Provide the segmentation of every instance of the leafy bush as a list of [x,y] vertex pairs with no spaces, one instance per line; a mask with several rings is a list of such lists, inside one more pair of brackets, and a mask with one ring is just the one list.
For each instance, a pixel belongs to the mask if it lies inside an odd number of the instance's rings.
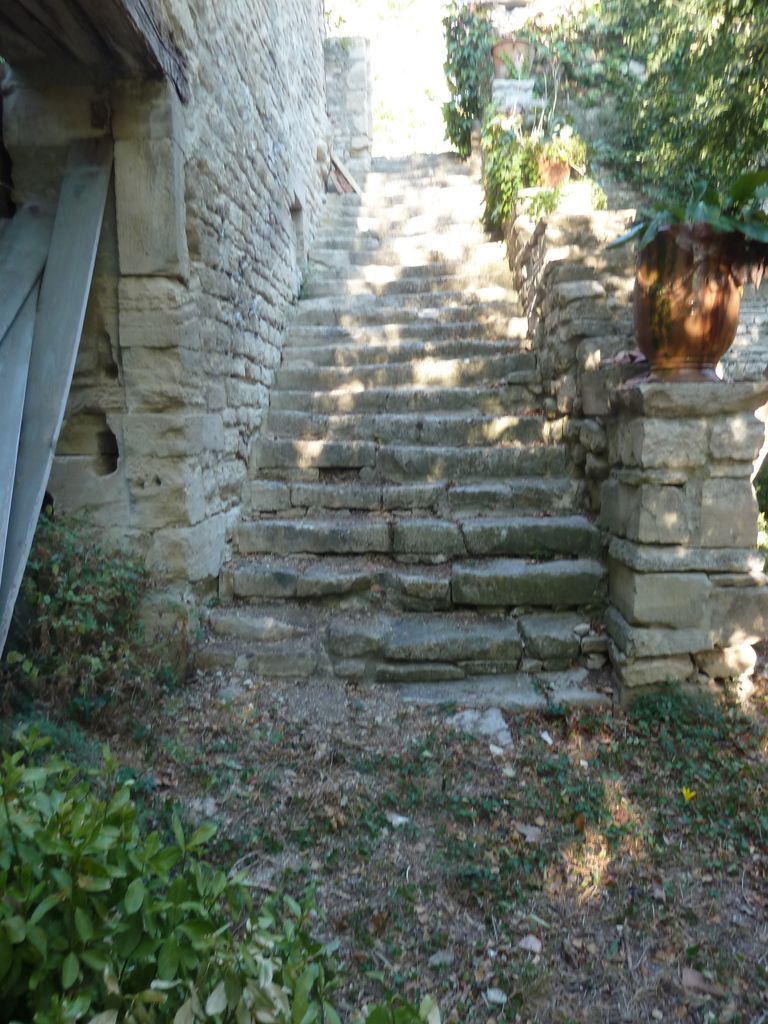
[[446,135],[461,156],[466,157],[471,153],[471,135],[473,122],[482,119],[483,110],[490,97],[490,85],[492,77],[491,51],[492,29],[487,13],[472,3],[452,0],[443,21],[446,43],[447,59],[444,66],[451,99],[443,107]]
[[[249,892],[240,878],[231,879],[198,856],[216,829],[209,823],[186,835],[178,818],[173,818],[174,843],[165,845],[158,834],[141,835],[128,787],[113,784],[116,766],[106,751],[104,797],[97,796],[95,774],[83,777],[63,759],[40,757],[46,742],[31,734],[13,753],[3,753],[0,780],[3,805],[0,822],[0,1020],[56,1024],[87,1019],[92,1024],[203,1024],[208,1021],[218,1024],[340,1024],[330,997],[338,983],[332,947],[315,941],[306,930],[312,902],[303,907],[286,897],[282,914],[274,900],[254,914]],[[439,1014],[430,999],[418,1010],[406,1004],[371,1008],[366,1019],[371,1024],[439,1023]]]
[[540,157],[549,161],[566,164],[579,169],[583,174],[586,170],[587,158],[587,148],[583,139],[574,131],[570,125],[560,123],[555,126],[548,138],[542,140],[540,150]]
[[485,204],[482,221],[486,230],[494,232],[500,231],[504,223],[512,217],[517,196],[521,189],[536,186],[539,182],[538,166],[539,144],[532,136],[522,132],[517,116],[500,114],[490,107],[483,125],[481,145],[483,153],[483,183],[485,194]]
[[98,709],[127,689],[138,689],[157,668],[145,643],[137,611],[147,584],[141,566],[123,553],[104,551],[81,522],[56,518],[44,514],[40,518],[23,585],[20,611],[15,620],[4,670],[6,681],[27,686],[33,683],[46,699],[56,702],[74,702],[74,709],[84,715]]
[[768,6],[760,0],[678,0],[659,3],[654,0],[601,0],[600,12],[605,32],[604,41],[609,52],[621,47],[647,69],[647,73],[625,73],[617,92],[621,122],[626,126],[625,147],[641,181],[663,195],[686,195],[702,178],[721,188],[743,171],[763,165],[768,154],[768,92],[764,87],[768,60]]

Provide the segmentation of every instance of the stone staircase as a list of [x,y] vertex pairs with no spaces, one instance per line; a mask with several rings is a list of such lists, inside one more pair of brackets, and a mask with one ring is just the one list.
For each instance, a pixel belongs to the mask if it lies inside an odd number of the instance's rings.
[[334,676],[347,680],[399,684],[408,697],[529,708],[551,701],[577,703],[607,700],[595,671],[604,662],[605,638],[589,626],[601,609],[605,584],[600,533],[583,513],[583,484],[571,475],[561,425],[541,415],[542,390],[501,244],[489,242],[480,229],[481,188],[458,160],[432,156],[374,165],[363,195],[330,196],[301,299],[289,331],[262,435],[253,442],[236,556],[221,572],[219,605],[208,610],[197,665],[206,669],[235,668],[264,678]]

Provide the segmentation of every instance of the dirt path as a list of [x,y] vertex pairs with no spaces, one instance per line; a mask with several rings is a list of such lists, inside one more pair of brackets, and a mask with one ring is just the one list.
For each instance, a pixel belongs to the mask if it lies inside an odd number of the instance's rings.
[[214,818],[219,824],[217,856],[247,872],[258,892],[318,890],[318,932],[337,940],[348,981],[339,1002],[348,1011],[387,990],[412,995],[432,992],[449,1022],[554,1021],[683,1021],[758,1024],[768,1002],[768,861],[766,803],[766,692],[763,680],[752,719],[727,709],[694,710],[681,701],[656,701],[628,717],[619,711],[508,718],[509,737],[472,738],[448,724],[451,710],[404,707],[384,687],[368,690],[331,685],[265,687],[251,679],[207,676],[172,696],[126,740],[113,739],[121,758],[132,765],[150,814],[164,817],[175,804],[193,818]]

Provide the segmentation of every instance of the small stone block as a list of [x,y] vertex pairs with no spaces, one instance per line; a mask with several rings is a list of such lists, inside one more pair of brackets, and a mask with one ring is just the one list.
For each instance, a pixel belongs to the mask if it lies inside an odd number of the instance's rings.
[[757,546],[757,525],[758,509],[756,496],[748,475],[741,479],[716,478],[704,481],[702,485],[702,499],[700,544],[705,547],[718,547],[751,548]]
[[736,678],[745,674],[749,675],[753,673],[757,659],[756,652],[750,644],[746,643],[731,647],[698,653],[695,657],[696,664],[709,678],[724,679]]
[[526,654],[541,660],[561,659],[570,661],[578,657],[581,647],[581,642],[575,630],[583,620],[580,616],[568,614],[560,615],[546,615],[524,616],[520,619],[520,627],[524,639]]
[[290,490],[287,484],[274,481],[255,481],[247,485],[246,496],[246,503],[252,512],[266,512],[283,510],[290,507]]
[[713,425],[710,441],[710,452],[715,459],[751,462],[756,458],[765,440],[765,425],[751,413],[743,413],[718,419]]
[[712,587],[709,579],[704,573],[644,573],[638,572],[613,559],[609,559],[609,594],[612,601],[630,623],[637,625],[653,625],[677,628],[700,627],[707,621],[708,600]]
[[400,519],[394,524],[393,545],[394,555],[426,555],[436,559],[443,560],[466,553],[463,540],[458,525],[451,522],[423,519]]
[[683,682],[688,680],[693,670],[693,666],[690,656],[677,656],[631,660],[623,664],[616,666],[621,683],[626,688],[635,689],[672,682]]

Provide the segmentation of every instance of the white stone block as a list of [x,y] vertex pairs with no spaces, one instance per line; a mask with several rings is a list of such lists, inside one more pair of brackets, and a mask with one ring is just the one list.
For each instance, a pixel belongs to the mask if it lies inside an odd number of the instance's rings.
[[634,660],[616,666],[621,683],[625,687],[629,689],[636,689],[674,682],[680,683],[688,681],[694,669],[690,656],[684,655],[660,658],[654,658]]
[[160,576],[173,579],[185,579],[191,582],[197,582],[217,576],[225,556],[226,546],[227,516],[223,512],[192,527],[163,529],[157,532],[152,539],[145,561],[147,570]]
[[758,504],[750,479],[715,478],[702,483],[701,529],[700,542],[703,547],[730,547],[751,548],[757,545],[757,526]]
[[620,420],[611,424],[609,432],[609,449],[611,461],[625,466],[662,467],[693,467],[705,465],[709,457],[708,444],[708,422],[703,419],[678,420],[668,419],[634,419]]
[[635,571],[613,559],[609,559],[609,593],[611,601],[631,624],[680,628],[708,628],[709,614],[708,602],[713,586],[705,573],[644,573]]
[[750,644],[745,643],[731,647],[702,652],[695,656],[697,666],[711,678],[722,679],[738,678],[743,675],[751,675],[756,665],[757,657],[755,650]]
[[115,185],[117,205],[118,240],[120,270],[123,275],[153,275],[188,278],[189,262],[186,234],[186,211],[184,189],[184,160],[181,148],[171,140],[123,140],[115,142]]

